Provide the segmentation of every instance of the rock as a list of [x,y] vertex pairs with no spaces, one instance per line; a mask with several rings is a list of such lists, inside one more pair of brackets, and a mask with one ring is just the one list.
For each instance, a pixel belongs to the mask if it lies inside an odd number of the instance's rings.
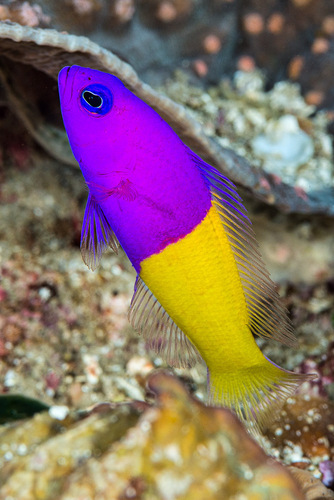
[[114,405],[101,405],[81,419],[73,414],[61,421],[52,419],[47,412],[22,423],[0,428],[0,447],[2,451],[0,473],[0,498],[14,498],[18,500],[72,500],[81,498],[106,500],[134,498],[141,499],[183,500],[251,498],[255,500],[276,498],[282,500],[305,500],[301,488],[283,466],[266,456],[258,444],[254,442],[234,415],[227,410],[207,407],[191,397],[177,379],[162,372],[149,376],[148,387],[157,399],[150,407],[144,403],[137,403]]
[[323,398],[316,397],[312,397],[308,394],[299,394],[292,398],[289,398],[282,409],[279,418],[271,425],[266,434],[273,443],[279,448],[286,463],[293,463],[300,460],[300,458],[305,457],[309,459],[316,459],[316,462],[327,459],[334,455],[334,423],[333,419],[334,411],[334,403]]
[[88,418],[81,420],[75,415],[70,415],[64,421],[53,418],[47,413],[39,414],[32,419],[17,425],[0,428],[0,486],[0,498],[12,498],[26,500],[58,499],[65,487],[68,477],[93,457],[103,455],[112,443],[120,439],[138,420],[139,415],[137,407],[124,404],[114,407],[112,411],[105,413],[93,412]]
[[307,471],[301,470],[295,467],[288,467],[289,471],[291,472],[295,479],[299,484],[305,496],[305,500],[330,500],[334,499],[334,493],[326,488],[321,482],[321,481],[315,478],[311,473]]

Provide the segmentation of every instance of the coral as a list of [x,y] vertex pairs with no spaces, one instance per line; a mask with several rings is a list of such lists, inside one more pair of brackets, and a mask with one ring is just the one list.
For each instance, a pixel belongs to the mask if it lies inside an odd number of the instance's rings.
[[[187,107],[187,111],[141,81],[133,70],[113,54],[105,51],[87,39],[48,30],[41,30],[3,24],[0,28],[0,53],[3,57],[3,69],[1,78],[8,101],[35,140],[47,151],[59,160],[72,165],[76,164],[70,151],[61,123],[57,94],[54,80],[64,64],[90,65],[110,72],[121,78],[139,97],[151,104],[194,150],[212,164],[220,168],[236,183],[247,188],[259,198],[284,210],[305,213],[333,213],[332,192],[328,187],[333,178],[333,167],[331,159],[331,139],[326,133],[327,115],[321,114],[314,118],[309,116],[314,108],[306,105],[295,86],[282,81],[268,94],[263,89],[263,77],[257,72],[236,75],[236,90],[225,84],[204,93],[199,87],[193,87],[186,81],[178,79],[172,85],[166,84],[163,90]],[[312,138],[315,154],[308,163],[285,172],[281,183],[275,182],[279,173],[272,174],[262,169],[260,160],[253,155],[250,143],[252,139],[263,132],[269,119],[277,120],[282,113],[296,115],[300,129]],[[203,57],[198,65],[198,71],[206,71],[207,63]],[[197,39],[201,46],[207,35],[206,31]],[[225,147],[234,148],[239,155]],[[245,106],[249,107],[248,113],[244,113]],[[294,183],[303,190],[296,190]],[[218,134],[218,141],[212,137]]]
[[[288,472],[278,463],[267,457],[261,449],[247,434],[237,419],[227,410],[206,407],[189,396],[182,384],[175,378],[163,373],[156,373],[149,378],[149,387],[157,401],[151,406],[137,403],[98,407],[78,422],[78,416],[51,408],[48,413],[40,414],[30,420],[0,430],[0,458],[2,465],[0,469],[0,495],[29,500],[37,497],[62,500],[79,497],[109,499],[143,498],[180,499],[230,499],[243,496],[256,499],[275,498],[290,500],[303,500],[303,484],[296,483]],[[57,421],[49,415],[59,415]],[[20,486],[24,476],[24,489]],[[10,442],[10,451],[5,445]]]
[[77,15],[82,16],[87,16],[101,9],[101,2],[98,0],[67,0],[67,4],[73,8],[73,9]]
[[333,59],[334,11],[333,3],[323,0],[296,0],[283,4],[276,0],[261,3],[254,0],[248,0],[242,4],[241,15],[243,36],[242,52],[246,55],[251,56],[258,67],[264,67],[269,75],[269,81],[274,82],[288,75],[292,80],[301,84],[303,94],[307,102],[319,108],[334,108],[334,95],[332,86],[334,67]]
[[135,4],[134,0],[113,0],[110,4],[109,11],[111,18],[112,24],[120,25],[124,25],[132,20],[135,13]]
[[313,468],[323,461],[334,458],[334,428],[333,421],[334,403],[323,398],[313,397],[306,393],[298,395],[288,400],[283,409],[280,416],[275,423],[270,426],[266,433],[270,440],[275,446],[284,462],[300,467],[306,466]]
[[42,26],[46,26],[50,24],[51,18],[43,13],[41,6],[35,4],[31,5],[28,1],[22,2],[15,1],[7,6],[0,6],[0,21],[9,21],[18,23],[25,26],[34,27],[42,25]]
[[193,4],[193,0],[150,0],[146,2],[145,8],[150,8],[153,12],[153,14],[157,20],[163,23],[169,24],[170,23],[179,22],[187,18],[190,14],[194,6]]
[[[321,108],[334,108],[334,95],[331,84],[333,77],[333,55],[334,9],[332,3],[327,0],[300,0],[260,2],[256,0],[245,0],[240,5],[234,0],[143,0],[136,2],[132,0],[63,0],[56,2],[50,0],[37,0],[33,4],[16,0],[0,6],[0,20],[8,20],[29,26],[47,26],[76,34],[88,34],[101,45],[114,51],[134,66],[144,77],[161,79],[161,74],[170,74],[175,67],[185,67],[201,80],[218,83],[223,76],[229,75],[237,67],[244,69],[250,66],[265,69],[270,85],[288,77],[300,83],[307,102]],[[205,62],[206,70],[199,64],[197,60]]]
[[[312,47],[309,52],[304,51],[302,54],[298,55],[290,62],[289,73],[290,78],[299,83],[305,96],[307,102],[320,108],[334,109],[334,95],[331,83],[334,76],[334,47],[332,39],[323,37],[319,37],[314,40]],[[298,61],[298,66],[296,71],[296,61]]]
[[269,202],[273,181],[277,186],[276,179],[295,186],[295,195],[307,202],[307,194],[311,189],[320,190],[334,184],[334,172],[332,164],[332,148],[331,139],[327,132],[327,126],[331,123],[325,114],[319,114],[313,119],[314,107],[307,104],[301,95],[299,87],[288,82],[279,82],[268,92],[263,91],[265,83],[263,74],[257,70],[251,71],[251,66],[248,71],[239,71],[235,73],[233,86],[224,81],[219,87],[213,87],[206,93],[186,85],[184,77],[180,76],[164,85],[164,90],[173,98],[184,105],[191,108],[194,117],[204,122],[206,134],[216,138],[221,146],[232,148],[241,155],[250,159],[251,163],[277,177],[271,178],[261,176],[258,181],[259,188],[268,193]]

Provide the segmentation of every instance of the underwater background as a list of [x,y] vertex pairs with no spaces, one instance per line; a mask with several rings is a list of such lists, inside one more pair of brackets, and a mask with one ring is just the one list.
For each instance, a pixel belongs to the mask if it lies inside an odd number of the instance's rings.
[[[334,4],[326,0],[50,0],[33,2],[1,1],[0,9],[0,425],[0,499],[114,499],[212,499],[275,498],[298,499],[334,498],[334,263],[334,177],[333,154],[334,110]],[[136,274],[123,251],[106,253],[94,274],[81,262],[80,235],[87,193],[82,176],[71,153],[61,119],[56,78],[60,68],[73,63],[114,73],[134,92],[156,109],[194,151],[233,180],[242,196],[260,245],[261,253],[293,322],[300,347],[296,350],[271,341],[257,340],[264,354],[285,369],[320,375],[314,382],[307,383],[285,405],[257,445],[229,412],[205,407],[207,373],[203,367],[157,371],[168,366],[145,346],[144,340],[131,329],[127,317]]]

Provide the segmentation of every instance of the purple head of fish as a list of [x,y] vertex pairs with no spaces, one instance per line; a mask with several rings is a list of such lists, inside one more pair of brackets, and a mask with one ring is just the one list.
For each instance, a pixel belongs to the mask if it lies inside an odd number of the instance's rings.
[[59,92],[63,119],[73,153],[79,163],[91,194],[97,202],[110,223],[123,248],[138,272],[142,260],[189,233],[205,216],[210,206],[210,193],[187,148],[164,120],[150,107],[126,88],[118,78],[109,74],[87,68],[73,66],[63,68],[59,75]]
[[[126,123],[122,118],[127,106],[127,97],[131,96],[117,77],[97,71],[89,70],[76,66],[62,68],[59,77],[59,90],[62,113],[65,125],[74,155],[81,167],[87,168],[87,175],[91,169],[95,172],[109,170],[112,158],[118,156],[130,148],[123,143],[127,134]],[[107,92],[111,98],[110,109],[106,114],[90,113],[82,104],[82,95],[85,90],[92,87]]]

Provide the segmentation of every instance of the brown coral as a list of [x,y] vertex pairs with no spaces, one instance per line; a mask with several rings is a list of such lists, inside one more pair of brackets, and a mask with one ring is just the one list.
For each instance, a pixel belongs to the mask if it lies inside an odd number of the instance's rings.
[[[130,498],[147,498],[194,500],[213,500],[243,497],[261,500],[268,498],[278,498],[282,500],[304,500],[302,488],[296,484],[292,477],[282,466],[266,456],[259,446],[249,437],[237,419],[228,410],[208,408],[190,397],[177,379],[162,373],[156,373],[149,378],[149,387],[158,400],[150,409],[144,404],[119,405],[111,409],[107,407],[76,424],[75,417],[69,416],[59,422],[46,414],[36,416],[31,420],[0,432],[0,443],[11,443],[11,454],[2,446],[2,467],[0,471],[0,497],[13,497],[17,500],[50,499],[66,500],[77,498],[115,500]],[[65,412],[53,410],[51,414],[60,415]]]
[[[65,134],[62,128],[55,80],[60,69],[65,65],[78,64],[110,72],[121,78],[127,86],[159,112],[162,117],[166,120],[192,149],[210,163],[219,168],[235,182],[253,192],[257,197],[286,211],[333,213],[333,202],[330,194],[311,192],[302,196],[291,186],[283,182],[278,184],[271,175],[249,164],[245,159],[222,147],[213,139],[207,135],[202,125],[188,114],[186,110],[141,81],[133,69],[113,54],[84,38],[48,30],[39,30],[17,25],[0,24],[0,55],[3,59],[1,78],[11,106],[31,134],[44,149],[61,161],[72,165],[76,164],[70,152]],[[41,108],[41,99],[45,105]]]

